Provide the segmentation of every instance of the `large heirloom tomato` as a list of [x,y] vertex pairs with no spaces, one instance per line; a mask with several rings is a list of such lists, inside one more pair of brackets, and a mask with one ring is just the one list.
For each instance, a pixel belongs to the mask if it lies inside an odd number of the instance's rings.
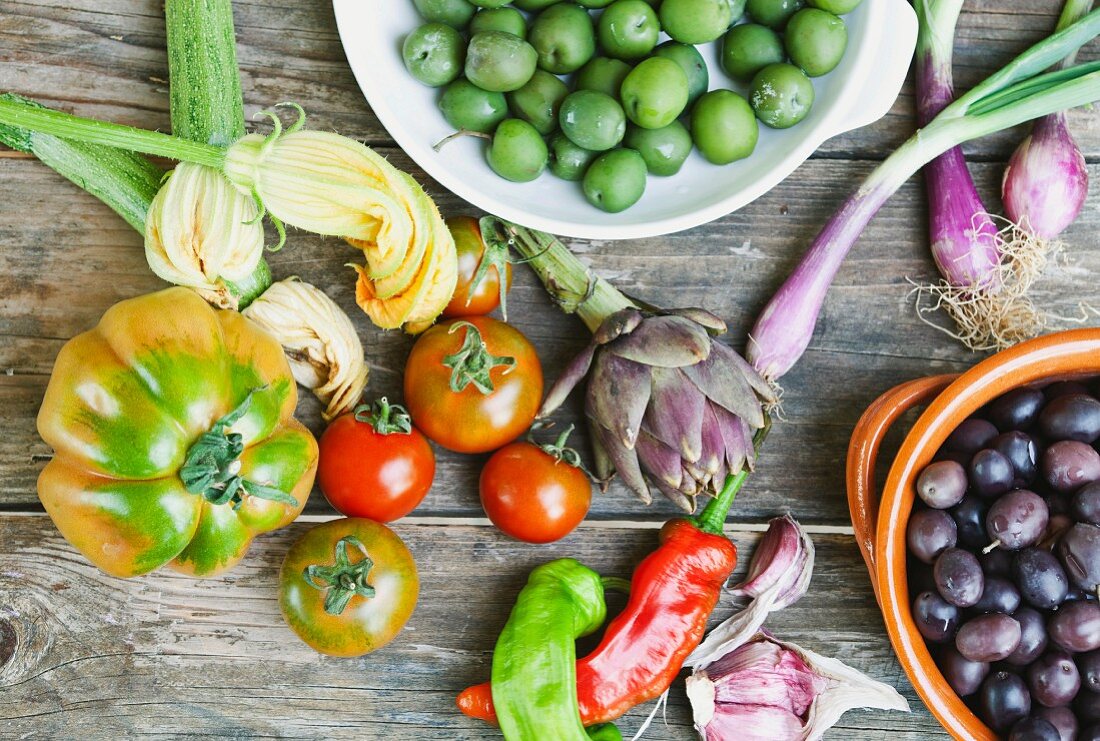
[[236,312],[215,310],[191,290],[177,287],[121,302],[108,310],[95,328],[68,341],[59,354],[37,419],[39,434],[56,452],[38,478],[38,496],[61,533],[96,566],[109,574],[126,577],[148,572],[167,564],[185,573],[208,576],[230,568],[242,558],[255,535],[288,525],[301,512],[313,484],[318,452],[313,435],[293,417],[297,393],[288,363],[277,340]]

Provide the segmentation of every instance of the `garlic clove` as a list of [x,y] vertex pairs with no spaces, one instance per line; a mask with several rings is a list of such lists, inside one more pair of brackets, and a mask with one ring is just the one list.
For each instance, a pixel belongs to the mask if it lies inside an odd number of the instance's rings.
[[781,609],[797,602],[808,589],[812,574],[815,553],[812,541],[803,528],[790,514],[771,520],[767,531],[754,552],[746,579],[730,589],[734,595],[758,598],[770,588],[778,586],[774,609]]

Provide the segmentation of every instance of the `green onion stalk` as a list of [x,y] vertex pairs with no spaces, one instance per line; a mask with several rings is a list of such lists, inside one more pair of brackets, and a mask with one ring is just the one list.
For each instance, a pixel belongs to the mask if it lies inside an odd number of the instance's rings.
[[[1085,158],[1068,129],[1065,112],[1059,111],[1036,120],[1031,131],[1014,152],[1005,171],[1002,183],[1002,195],[1006,216],[1039,239],[1050,240],[1057,238],[1079,215],[1084,205],[1088,190],[1088,174]],[[1061,31],[1078,21],[1091,10],[1094,0],[1067,0],[1057,23],[1056,31]],[[1071,52],[1060,64],[1063,68],[1073,65],[1076,54]]]
[[1100,100],[1100,61],[1049,71],[1045,71],[1100,33],[1100,11],[1093,12],[1034,46],[943,109],[875,169],[835,213],[809,247],[802,260],[764,308],[750,334],[747,358],[768,380],[775,382],[790,370],[808,347],[829,286],[849,251],[871,219],[902,184],[932,160],[960,144],[1047,115]]

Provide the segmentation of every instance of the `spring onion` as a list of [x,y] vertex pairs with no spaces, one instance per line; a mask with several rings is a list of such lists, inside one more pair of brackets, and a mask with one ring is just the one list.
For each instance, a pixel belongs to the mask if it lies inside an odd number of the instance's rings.
[[[763,310],[751,332],[747,356],[764,377],[776,381],[790,370],[807,348],[828,288],[848,252],[870,220],[894,192],[923,166],[959,144],[1033,119],[1100,99],[1100,62],[1081,64],[1052,72],[1044,71],[1100,33],[1100,11],[1094,11],[1076,23],[1035,45],[942,110],[874,170],[825,225],[801,261]],[[0,121],[6,115],[0,106]]]
[[[1006,216],[1025,230],[1044,240],[1054,240],[1076,219],[1084,205],[1088,190],[1088,174],[1085,159],[1068,129],[1065,112],[1057,112],[1037,120],[1028,136],[1024,139],[1011,157],[1002,182],[1002,195]],[[1076,22],[1090,10],[1093,4],[1092,0],[1066,0],[1055,30],[1061,30]],[[1075,54],[1070,54],[1060,63],[1063,68],[1073,65]]]

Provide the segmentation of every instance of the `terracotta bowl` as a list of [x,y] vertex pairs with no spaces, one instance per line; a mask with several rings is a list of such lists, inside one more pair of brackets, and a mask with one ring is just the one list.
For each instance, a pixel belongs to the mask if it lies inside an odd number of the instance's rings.
[[[915,501],[915,479],[957,425],[990,401],[1015,387],[1100,373],[1100,327],[1052,334],[1029,341],[990,357],[960,376],[942,375],[908,381],[883,394],[867,409],[854,430],[848,453],[846,478],[850,511],[857,541],[867,564],[890,639],[901,664],[926,706],[956,739],[992,740],[999,737],[972,713],[944,680],[913,620],[906,570],[906,526]],[[885,433],[906,411],[923,404],[928,404],[905,438],[891,466],[881,495],[876,493],[874,479],[876,459]]]

